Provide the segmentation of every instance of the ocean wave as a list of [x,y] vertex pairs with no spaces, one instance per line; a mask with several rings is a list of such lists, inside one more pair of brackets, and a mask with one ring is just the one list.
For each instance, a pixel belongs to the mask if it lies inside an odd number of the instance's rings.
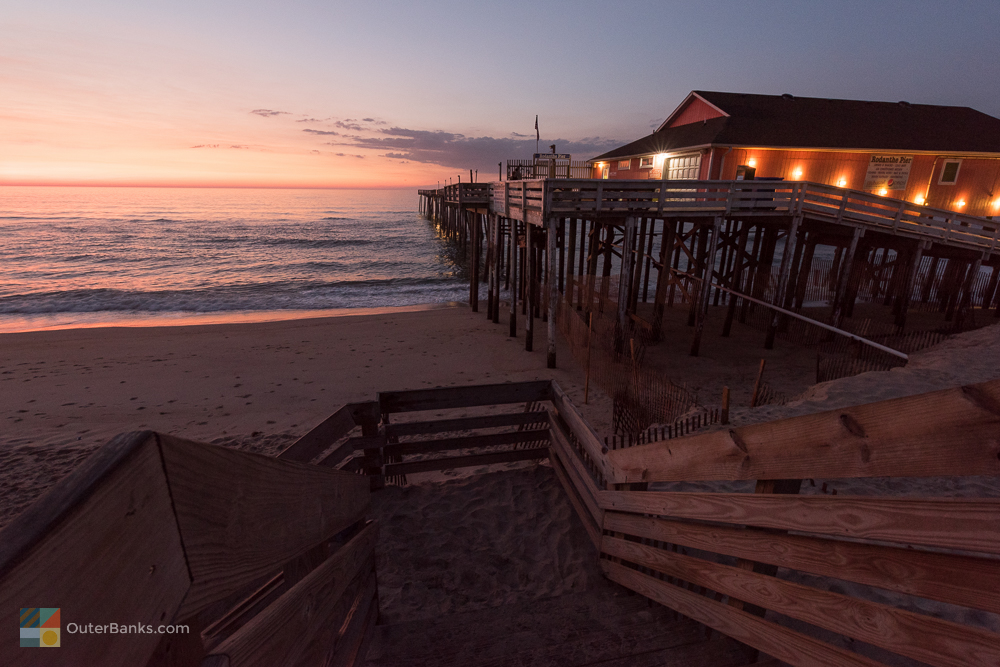
[[104,312],[212,312],[361,307],[368,305],[404,305],[460,299],[468,288],[452,279],[443,276],[436,278],[401,278],[327,282],[281,282],[181,290],[144,291],[106,288],[71,290],[38,294],[8,296],[0,298],[0,314],[11,315]]

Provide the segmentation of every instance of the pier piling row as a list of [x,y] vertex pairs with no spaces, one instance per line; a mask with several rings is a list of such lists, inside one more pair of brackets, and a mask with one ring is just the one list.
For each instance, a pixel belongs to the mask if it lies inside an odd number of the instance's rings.
[[[908,313],[914,308],[939,311],[949,325],[959,329],[975,309],[991,309],[997,318],[1000,260],[997,256],[1000,222],[842,188],[808,182],[540,179],[451,185],[438,190],[419,190],[419,211],[469,253],[471,308],[478,313],[480,281],[487,283],[487,318],[498,323],[501,290],[509,291],[510,335],[517,336],[517,310],[521,311],[526,350],[533,350],[535,318],[546,322],[547,366],[555,368],[556,311],[577,312],[585,321],[591,312],[613,307],[617,328],[624,332],[638,329],[657,339],[665,309],[677,303],[688,308],[688,323],[693,329],[690,352],[697,357],[710,306],[728,305],[721,332],[727,337],[735,319],[745,323],[751,309],[762,307],[766,310],[764,347],[772,348],[776,334],[793,318],[816,322],[799,314],[808,301],[830,303],[821,325],[832,334],[851,334],[841,329],[860,300],[891,306],[891,322],[898,333],[905,329]],[[817,259],[817,248],[824,248],[833,261]],[[623,353],[627,334],[620,334],[616,345]]]

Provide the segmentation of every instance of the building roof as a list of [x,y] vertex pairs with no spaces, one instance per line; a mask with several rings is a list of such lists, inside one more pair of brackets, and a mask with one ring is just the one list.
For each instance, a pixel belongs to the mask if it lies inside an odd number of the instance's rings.
[[[853,150],[920,151],[955,153],[1000,153],[1000,120],[970,108],[889,102],[880,102],[700,91],[693,91],[656,132],[596,157],[593,161],[677,151],[684,148],[712,145]],[[681,125],[671,124],[692,100],[713,107],[724,115]]]

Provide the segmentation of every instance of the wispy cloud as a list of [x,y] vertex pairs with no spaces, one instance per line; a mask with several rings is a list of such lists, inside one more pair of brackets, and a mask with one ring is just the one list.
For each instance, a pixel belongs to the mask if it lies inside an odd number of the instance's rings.
[[316,135],[331,136],[339,136],[340,134],[339,132],[333,131],[318,130],[309,128],[306,128],[301,131],[308,133]]
[[298,119],[294,122],[300,123],[313,122],[325,122],[325,120],[330,120],[328,119],[305,118],[301,118],[303,119]]
[[[498,138],[486,136],[473,137],[442,131],[415,130],[401,127],[378,129],[374,136],[345,136],[342,140],[328,143],[332,144],[379,151],[383,157],[451,167],[488,169],[505,160],[529,157],[536,149],[534,138],[526,138],[522,135]],[[576,159],[586,159],[620,145],[621,141],[597,137],[589,137],[580,140],[546,139],[543,146],[555,143],[559,152],[572,153]]]
[[201,144],[199,145],[192,146],[189,148],[196,149],[206,148],[211,149],[248,149],[252,148],[248,145],[242,144],[233,144],[229,145],[217,144]]
[[266,109],[257,109],[250,111],[250,113],[264,117],[269,117],[281,115],[291,115],[290,112],[281,111]]

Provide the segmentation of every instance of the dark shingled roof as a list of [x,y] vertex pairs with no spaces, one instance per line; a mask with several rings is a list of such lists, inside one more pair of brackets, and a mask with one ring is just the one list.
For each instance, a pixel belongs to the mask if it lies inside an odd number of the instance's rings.
[[687,147],[710,145],[873,150],[955,152],[964,153],[1000,153],[1000,120],[970,108],[889,102],[878,102],[698,91],[694,92],[730,116],[664,129],[596,157],[594,161],[675,151]]

